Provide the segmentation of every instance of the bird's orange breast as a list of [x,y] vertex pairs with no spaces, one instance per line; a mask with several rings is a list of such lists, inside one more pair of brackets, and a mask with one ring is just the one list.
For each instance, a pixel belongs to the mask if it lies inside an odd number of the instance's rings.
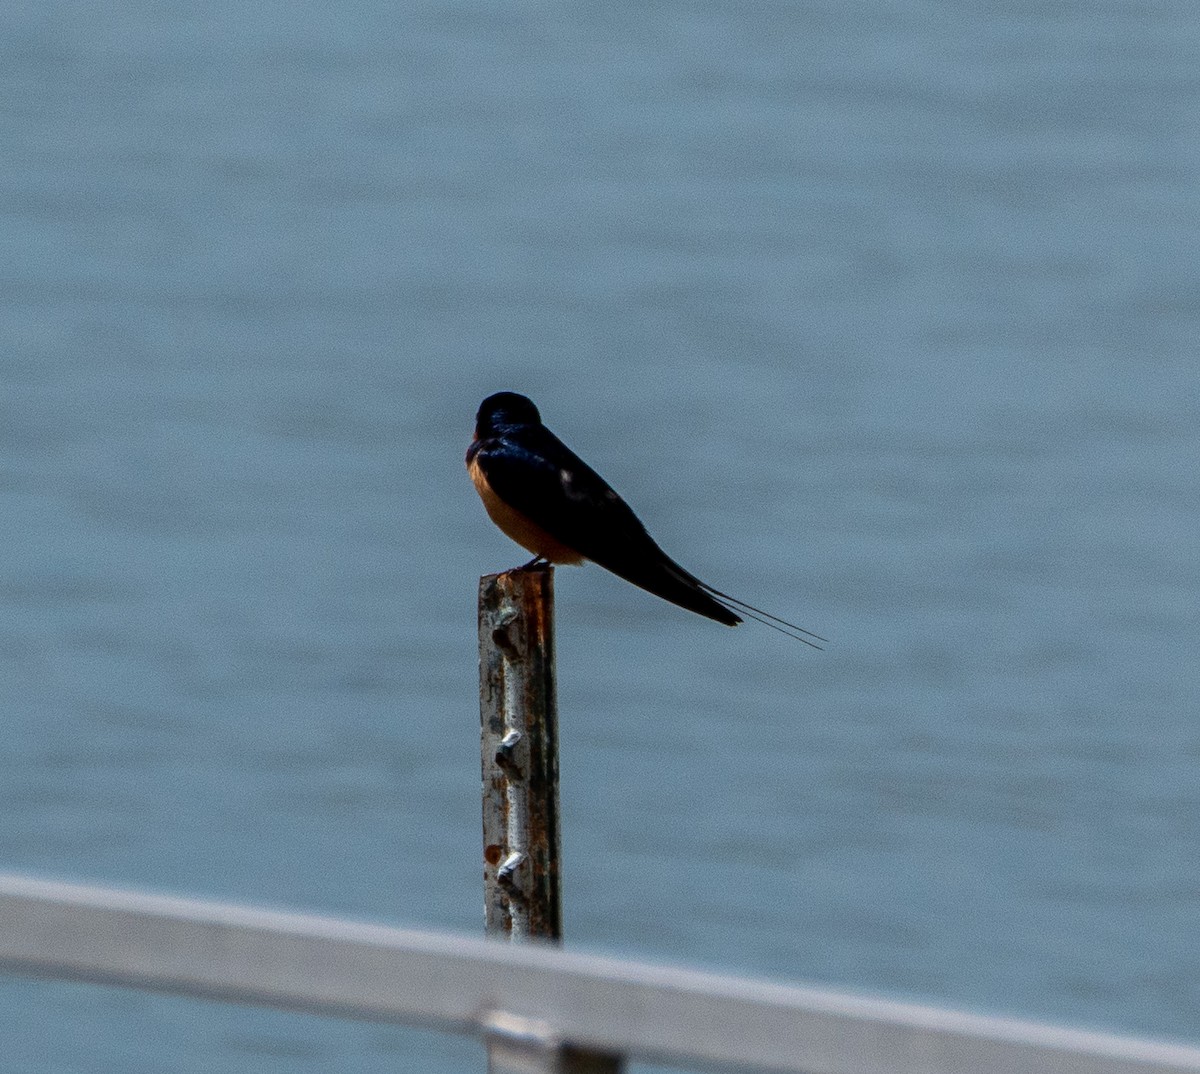
[[503,501],[492,488],[476,457],[471,459],[468,468],[473,483],[490,518],[503,532],[517,543],[531,552],[553,563],[577,565],[584,562],[584,557],[555,538],[544,529]]

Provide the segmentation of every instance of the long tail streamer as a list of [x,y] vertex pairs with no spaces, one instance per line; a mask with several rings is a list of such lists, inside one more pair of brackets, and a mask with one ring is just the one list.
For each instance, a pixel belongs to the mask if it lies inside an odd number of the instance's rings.
[[823,646],[815,643],[822,642],[828,643],[828,639],[788,621],[780,618],[720,591],[704,583],[697,580],[697,584],[707,593],[735,613],[742,613],[759,622],[815,649],[822,650]]

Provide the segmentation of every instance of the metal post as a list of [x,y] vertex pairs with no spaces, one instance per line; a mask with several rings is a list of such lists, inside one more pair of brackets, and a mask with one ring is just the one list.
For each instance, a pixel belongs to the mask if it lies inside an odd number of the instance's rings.
[[[481,577],[479,592],[480,699],[484,858],[485,922],[488,934],[513,940],[541,939],[558,943],[562,940],[556,691],[553,628],[553,567],[537,568]],[[528,1020],[496,1010],[486,1030],[489,1074],[621,1074],[620,1057],[575,1047]]]
[[479,592],[480,690],[483,805],[485,921],[488,934],[515,939],[562,941],[558,804],[557,723],[553,631],[553,568],[511,571],[481,578]]
[[572,1047],[555,1038],[545,1026],[535,1021],[506,1015],[495,1015],[486,1020],[486,1037],[488,1044],[488,1074],[620,1074],[622,1067],[619,1056]]

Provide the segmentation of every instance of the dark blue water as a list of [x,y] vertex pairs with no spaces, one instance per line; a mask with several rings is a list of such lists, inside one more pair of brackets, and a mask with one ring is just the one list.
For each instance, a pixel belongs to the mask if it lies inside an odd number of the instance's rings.
[[[729,631],[662,604],[592,568],[558,572],[567,934],[571,944],[1179,1038],[1200,1039],[1200,674],[1197,669],[1200,288],[1200,23],[1179,0],[1069,4],[482,5],[117,3],[8,4],[0,18],[0,707],[0,867],[470,931],[480,929],[475,579],[524,557],[488,524],[461,467],[476,405],[500,387],[528,392],[553,427],[629,499],[665,547],[704,579],[832,638],[821,655],[753,626]],[[11,981],[0,986],[4,1072],[481,1070],[473,1042],[90,988]]]

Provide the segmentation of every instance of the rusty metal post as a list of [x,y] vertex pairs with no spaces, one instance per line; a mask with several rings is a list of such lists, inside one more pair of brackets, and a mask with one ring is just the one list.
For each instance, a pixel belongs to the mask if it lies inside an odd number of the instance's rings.
[[[480,694],[485,913],[487,934],[515,941],[534,939],[562,942],[557,725],[553,620],[553,567],[539,569],[511,571],[481,578],[479,592]],[[486,1033],[489,1074],[620,1074],[624,1066],[619,1056],[574,1047],[535,1024],[497,1009],[489,1020]]]
[[518,570],[482,577],[479,590],[480,688],[484,858],[485,922],[487,933],[515,940],[533,938],[560,942],[562,937],[560,877],[557,728],[553,626],[553,568]]

